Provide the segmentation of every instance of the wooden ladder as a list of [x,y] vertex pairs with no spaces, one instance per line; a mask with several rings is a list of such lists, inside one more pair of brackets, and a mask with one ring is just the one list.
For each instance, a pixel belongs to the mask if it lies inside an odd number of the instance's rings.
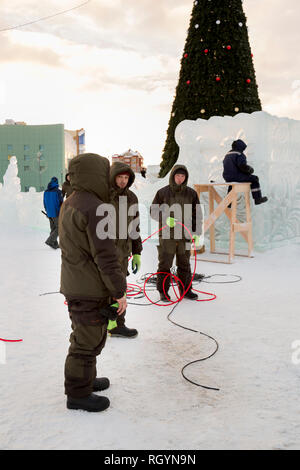
[[[224,254],[228,255],[228,261],[219,261],[199,258],[201,259],[198,260],[215,262],[232,263],[235,255],[251,257],[251,253],[253,249],[252,226],[250,203],[250,183],[236,183],[220,183],[198,184],[194,185],[194,187],[197,192],[200,200],[201,193],[208,192],[209,198],[209,215],[204,221],[204,234],[209,228],[210,234],[210,252],[216,254]],[[224,212],[230,221],[229,252],[227,253],[221,253],[216,251],[215,242],[215,222]],[[238,231],[248,244],[248,254],[246,255],[235,254],[235,236]],[[246,222],[242,223],[237,218],[237,197],[240,193],[244,193],[246,212]],[[222,199],[215,188],[219,186],[231,186],[232,190]],[[214,202],[216,201],[218,205],[214,209]],[[231,203],[231,209],[227,207]]]

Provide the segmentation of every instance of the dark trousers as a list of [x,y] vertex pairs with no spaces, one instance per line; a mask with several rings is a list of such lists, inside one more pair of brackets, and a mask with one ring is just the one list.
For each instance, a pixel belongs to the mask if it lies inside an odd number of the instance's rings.
[[57,244],[58,232],[58,217],[54,217],[56,218],[49,218],[50,225],[50,229],[51,231],[49,236],[46,242],[49,245],[55,245]]
[[65,394],[74,398],[78,398],[87,396],[91,394],[93,390],[93,382],[97,375],[96,366],[96,358],[101,352],[105,345],[107,333],[107,319],[101,315],[100,311],[101,307],[109,303],[110,298],[105,298],[98,302],[87,300],[68,300],[69,315],[72,322],[72,332],[70,338],[70,345],[65,364]]
[[[157,272],[171,273],[170,272],[175,254],[176,256],[177,276],[181,281],[185,289],[187,288],[191,280],[190,255],[190,250],[186,250],[186,242],[182,240],[164,240],[157,246],[159,262]],[[157,289],[160,293],[167,292],[170,286],[171,278],[169,275],[166,279],[166,274],[157,274]],[[176,287],[177,283],[174,279],[172,284]],[[178,282],[180,290],[183,286]]]
[[[259,180],[259,178],[255,175],[243,175],[236,181],[241,183],[246,182],[251,183],[250,187],[252,196],[254,200],[256,199],[260,199],[262,196]],[[233,186],[229,186],[228,189],[228,194],[231,190]]]
[[[124,275],[127,276],[128,272],[128,257],[124,258],[119,260],[121,267],[121,269]],[[124,326],[125,322],[126,310],[125,310],[122,315],[118,315],[117,320],[117,326]]]

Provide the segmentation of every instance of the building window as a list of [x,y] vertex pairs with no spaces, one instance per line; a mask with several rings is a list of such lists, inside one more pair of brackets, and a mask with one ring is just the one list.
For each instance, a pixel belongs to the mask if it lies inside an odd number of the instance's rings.
[[44,186],[40,186],[40,191],[44,191],[45,187],[44,189]]
[[30,170],[30,166],[26,165],[24,167],[24,171],[29,171]]
[[45,156],[44,155],[40,155],[39,158],[39,160],[45,160]]
[[29,186],[25,186],[25,192],[28,192],[29,190]]
[[44,145],[42,144],[39,145],[39,150],[40,152],[44,151]]
[[30,150],[30,147],[27,143],[25,146],[24,144],[24,149],[25,151]]
[[12,144],[8,144],[7,147],[7,149],[8,153],[12,154],[13,150],[13,145]]
[[30,159],[30,155],[24,155],[24,159],[25,161],[29,161]]
[[40,171],[44,171],[45,170],[45,166],[40,165]]

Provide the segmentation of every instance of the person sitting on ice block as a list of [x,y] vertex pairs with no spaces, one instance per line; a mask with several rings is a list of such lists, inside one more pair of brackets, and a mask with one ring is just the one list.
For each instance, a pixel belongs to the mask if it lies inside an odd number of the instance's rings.
[[[258,177],[252,173],[255,171],[252,167],[247,164],[247,159],[243,152],[247,146],[243,141],[239,139],[232,143],[232,148],[226,155],[223,161],[223,177],[226,182],[247,182],[251,183],[251,190],[255,205],[261,204],[267,202],[268,198],[266,196],[262,197],[262,195]],[[228,192],[232,189],[229,187]]]

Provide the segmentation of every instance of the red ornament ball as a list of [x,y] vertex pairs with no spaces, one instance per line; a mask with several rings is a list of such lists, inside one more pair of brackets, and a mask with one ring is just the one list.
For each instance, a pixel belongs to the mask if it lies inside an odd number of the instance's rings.
[[186,52],[184,55],[184,58],[187,58],[188,56],[188,54]]
[[251,79],[248,78],[246,81],[249,85],[251,83]]
[[216,77],[216,81],[220,81],[222,79],[220,77]]
[[204,52],[206,55],[208,53],[208,49],[205,49]]
[[227,50],[231,50],[231,46],[229,45],[225,46],[227,47]]
[[186,83],[188,85],[191,83],[190,80],[187,80]]

